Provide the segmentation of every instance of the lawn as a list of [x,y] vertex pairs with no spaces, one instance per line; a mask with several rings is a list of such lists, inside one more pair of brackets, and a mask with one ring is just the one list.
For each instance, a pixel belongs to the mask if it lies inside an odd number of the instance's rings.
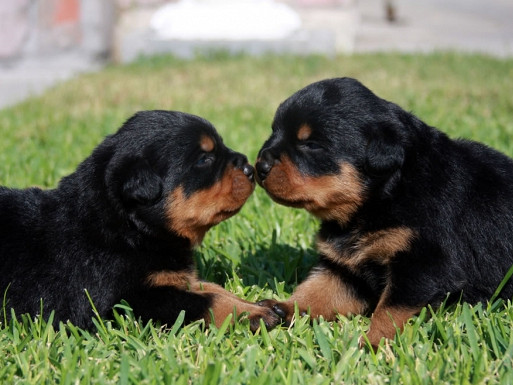
[[[253,162],[263,141],[268,137],[273,114],[279,103],[298,89],[314,81],[335,76],[355,76],[382,97],[395,102],[451,136],[479,140],[513,156],[513,60],[452,54],[413,55],[381,54],[332,57],[228,57],[222,54],[186,61],[165,57],[142,59],[127,66],[111,66],[97,73],[87,74],[57,86],[41,96],[0,112],[0,184],[15,187],[39,186],[54,187],[60,178],[71,172],[106,135],[113,132],[138,109],[178,109],[205,117],[215,125],[228,146],[245,153]],[[358,338],[370,325],[367,317],[340,318],[337,322],[314,321],[312,325],[307,317],[299,318],[291,327],[251,333],[245,320],[216,329],[198,322],[182,327],[180,320],[165,328],[120,316],[113,320],[97,320],[97,330],[88,333],[69,324],[52,326],[20,315],[17,320],[0,323],[0,384],[45,384],[343,384],[476,384],[513,383],[513,303],[499,301],[473,306],[462,304],[439,310],[427,308],[409,322],[401,336],[381,345],[377,352],[358,348]],[[303,211],[277,206],[258,188],[238,215],[210,230],[196,256],[200,275],[247,299],[286,298],[316,260],[313,240],[318,222]]]

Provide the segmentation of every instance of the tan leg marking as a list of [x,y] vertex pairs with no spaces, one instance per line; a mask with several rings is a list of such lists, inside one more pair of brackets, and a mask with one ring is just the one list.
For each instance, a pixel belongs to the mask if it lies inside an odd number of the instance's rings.
[[[422,307],[409,307],[397,305],[387,305],[390,293],[390,283],[388,283],[372,316],[369,330],[367,333],[367,337],[374,350],[378,345],[382,338],[389,339],[393,339],[396,333],[397,328],[402,332],[404,325],[410,318],[419,313]],[[360,347],[364,346],[365,342],[363,338],[360,338]]]
[[263,307],[242,299],[231,293],[219,285],[209,282],[205,282],[198,280],[195,273],[183,272],[159,271],[148,275],[147,282],[152,287],[165,286],[170,286],[175,287],[181,290],[193,292],[202,295],[208,295],[212,300],[211,308],[205,313],[204,318],[208,325],[213,322],[219,328],[228,316],[235,313],[237,317],[245,313],[250,321],[251,330],[256,331],[260,326],[260,318],[270,329],[280,323],[280,318],[269,308]]
[[338,314],[344,315],[355,314],[362,314],[368,305],[354,296],[351,288],[347,287],[342,280],[327,270],[319,270],[313,272],[308,278],[297,287],[293,294],[287,301],[281,302],[270,300],[262,302],[264,306],[271,307],[277,306],[284,314],[284,318],[285,322],[290,323],[294,313],[296,303],[300,314],[305,314],[309,312],[312,318],[317,318],[321,316],[327,320],[334,320]]
[[170,286],[178,288],[182,290],[189,290],[194,283],[197,279],[196,274],[192,272],[157,271],[149,274],[146,281],[149,286],[155,287]]
[[[393,339],[396,333],[397,328],[401,331],[408,320],[418,313],[422,309],[416,308],[399,307],[389,306],[382,306],[376,308],[371,318],[371,324],[367,336],[371,345],[375,348],[378,346],[382,338],[389,339]],[[363,339],[360,340],[360,345],[364,344]]]

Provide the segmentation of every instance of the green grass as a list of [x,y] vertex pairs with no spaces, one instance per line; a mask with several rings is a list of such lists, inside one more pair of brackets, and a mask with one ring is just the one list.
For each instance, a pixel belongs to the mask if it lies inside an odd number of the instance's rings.
[[[175,109],[201,115],[216,125],[227,145],[255,159],[257,151],[270,132],[271,119],[278,104],[296,90],[318,79],[346,75],[358,78],[382,97],[393,101],[452,136],[480,140],[513,156],[513,61],[451,54],[416,55],[378,54],[334,58],[310,57],[231,58],[220,55],[188,62],[166,57],[144,59],[128,66],[112,66],[98,73],[80,76],[18,106],[0,111],[0,184],[18,187],[36,185],[53,188],[61,177],[73,171],[78,163],[108,134],[114,132],[133,112],[143,109]],[[403,334],[379,348],[377,352],[358,348],[358,338],[369,326],[368,318],[359,316],[330,323],[320,320],[312,325],[303,317],[289,327],[251,334],[246,320],[207,330],[201,321],[180,328],[180,321],[166,329],[137,323],[132,317],[99,322],[96,332],[82,331],[69,324],[53,326],[23,316],[0,326],[0,383],[57,384],[309,384],[446,384],[513,383],[513,304],[501,301],[475,306],[463,304],[435,311],[427,309],[408,323]],[[272,203],[262,190],[258,188],[240,214],[211,230],[196,255],[200,276],[224,285],[229,290],[249,300],[271,297],[286,298],[315,262],[313,241],[318,222],[302,211],[285,208]]]

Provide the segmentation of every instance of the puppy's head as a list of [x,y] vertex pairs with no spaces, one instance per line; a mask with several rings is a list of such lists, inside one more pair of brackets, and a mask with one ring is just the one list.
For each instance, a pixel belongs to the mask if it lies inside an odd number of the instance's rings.
[[128,120],[116,134],[108,137],[95,154],[98,163],[106,162],[105,183],[111,200],[139,231],[151,233],[171,233],[190,240],[192,244],[198,244],[208,229],[238,212],[254,189],[253,167],[249,165],[246,157],[226,147],[212,125],[204,119],[184,113],[165,111],[146,111],[138,113]]
[[347,222],[369,197],[376,195],[384,196],[391,194],[398,180],[405,155],[404,148],[407,138],[401,119],[404,112],[399,107],[376,96],[356,80],[347,78],[325,80],[312,84],[294,94],[279,106],[272,125],[272,133],[259,152],[256,164],[257,181],[276,202],[289,206],[304,208],[321,219]]

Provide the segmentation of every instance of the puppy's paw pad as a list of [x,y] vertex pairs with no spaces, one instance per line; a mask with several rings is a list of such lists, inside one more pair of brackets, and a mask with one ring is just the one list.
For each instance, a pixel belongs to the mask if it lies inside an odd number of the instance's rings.
[[281,323],[281,318],[275,313],[270,309],[264,308],[260,311],[252,314],[248,317],[250,321],[250,328],[254,333],[260,326],[260,320],[263,320],[264,326],[265,324],[266,329],[270,330],[272,329]]

